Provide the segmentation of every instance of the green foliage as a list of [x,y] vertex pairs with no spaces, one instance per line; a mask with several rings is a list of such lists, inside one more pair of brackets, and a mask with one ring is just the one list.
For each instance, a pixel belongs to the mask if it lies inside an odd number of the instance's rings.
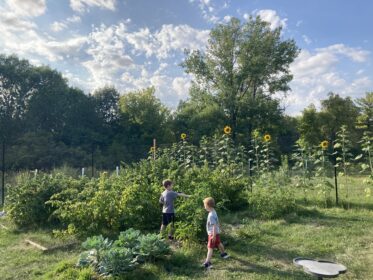
[[82,247],[90,251],[81,252],[77,265],[80,267],[86,267],[90,266],[94,267],[99,274],[104,275],[120,275],[132,270],[141,262],[162,258],[171,252],[168,244],[156,234],[141,235],[139,231],[138,231],[131,228],[126,231],[120,233],[118,239],[113,242],[101,236],[97,236],[89,237],[82,245]]
[[53,219],[52,214],[55,209],[54,207],[45,203],[55,194],[62,190],[67,180],[63,175],[57,174],[56,176],[48,175],[41,175],[33,176],[29,175],[22,178],[18,185],[13,187],[9,188],[7,198],[7,203],[6,205],[9,216],[17,225],[22,227],[29,226],[47,226],[51,224],[55,224],[57,221]]
[[295,201],[295,197],[294,190],[289,187],[285,186],[278,185],[275,180],[272,181],[267,178],[265,179],[261,178],[261,179],[255,182],[255,187],[253,187],[253,191],[248,193],[248,198],[249,206],[254,215],[264,218],[269,219],[277,218],[294,211],[296,206]]
[[167,243],[164,242],[158,234],[146,234],[148,235],[143,235],[138,238],[138,243],[137,252],[139,256],[150,260],[162,257],[170,253],[170,249]]
[[94,249],[98,251],[102,250],[106,250],[111,247],[112,244],[113,243],[106,238],[105,238],[101,235],[97,236],[95,236],[87,238],[85,242],[82,243],[82,247],[87,250],[89,250]]
[[[195,82],[208,92],[216,96],[217,102],[220,106],[233,130],[232,137],[236,139],[239,115],[240,111],[250,111],[255,110],[255,103],[251,103],[247,110],[247,104],[265,91],[271,93],[290,90],[288,84],[293,77],[288,70],[290,64],[298,54],[298,49],[293,40],[282,40],[280,34],[282,29],[271,30],[269,25],[258,17],[242,24],[238,19],[233,18],[226,24],[220,24],[211,30],[206,52],[198,51],[186,52],[187,56],[183,65],[187,73],[195,75]],[[260,123],[259,119],[266,119],[267,111],[261,110],[259,114],[255,114],[247,125],[251,125],[251,121],[256,120],[256,124]]]
[[89,280],[96,279],[96,274],[93,268],[91,267],[80,267],[82,268],[77,267],[72,263],[68,261],[62,261],[55,266],[54,270],[46,274],[42,279],[49,280],[49,279],[62,280]]
[[119,275],[131,270],[135,268],[137,264],[136,260],[131,249],[118,247],[114,247],[104,251],[101,254],[101,261],[98,266],[98,270],[100,274],[104,274],[104,275],[108,274]]
[[141,232],[132,228],[129,228],[129,229],[125,231],[120,233],[117,240],[114,242],[114,246],[119,247],[124,247],[132,249],[137,249],[139,245],[139,239]]

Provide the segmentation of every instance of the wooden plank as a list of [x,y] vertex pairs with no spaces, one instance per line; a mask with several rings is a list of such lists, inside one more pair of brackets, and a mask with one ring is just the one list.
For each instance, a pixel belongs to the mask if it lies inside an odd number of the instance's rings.
[[25,239],[25,242],[43,251],[47,251],[49,249],[43,246],[28,239]]

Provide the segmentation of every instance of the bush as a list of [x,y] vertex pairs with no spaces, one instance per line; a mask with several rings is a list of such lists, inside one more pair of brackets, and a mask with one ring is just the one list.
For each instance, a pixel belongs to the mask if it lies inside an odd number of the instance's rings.
[[10,218],[12,219],[14,223],[21,227],[30,226],[42,226],[55,225],[59,222],[52,218],[51,215],[55,209],[52,205],[46,203],[54,194],[60,192],[67,183],[69,179],[60,174],[54,176],[50,175],[27,176],[23,176],[16,186],[9,188],[6,207]]
[[248,194],[248,199],[250,208],[253,212],[253,214],[259,217],[269,219],[277,218],[283,215],[294,211],[296,206],[295,202],[295,198],[293,190],[287,187],[262,186],[264,187],[255,187],[252,192]]

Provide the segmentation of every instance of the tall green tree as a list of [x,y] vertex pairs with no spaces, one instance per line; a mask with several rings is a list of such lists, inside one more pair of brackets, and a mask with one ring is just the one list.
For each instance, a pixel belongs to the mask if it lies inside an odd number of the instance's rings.
[[222,107],[227,119],[233,130],[233,137],[235,140],[239,113],[244,97],[248,95],[255,99],[259,92],[270,95],[280,91],[285,92],[289,90],[288,83],[293,79],[288,66],[293,62],[299,51],[294,40],[281,40],[281,27],[271,31],[269,24],[258,17],[243,24],[237,19],[233,17],[228,24],[220,24],[211,30],[209,40],[205,52],[199,51],[187,52],[187,56],[183,64],[186,72],[194,75],[197,83],[217,97]]
[[197,145],[203,136],[211,136],[218,131],[222,132],[222,130],[225,124],[225,117],[224,112],[218,101],[217,97],[193,84],[189,91],[189,99],[185,101],[181,101],[174,115],[173,126],[173,130],[176,134],[177,138],[182,133],[186,133],[188,136],[188,140]]
[[356,102],[360,110],[360,114],[357,121],[358,122],[358,126],[368,131],[372,131],[373,129],[373,92],[367,92],[365,96],[365,97],[357,99]]
[[170,112],[160,101],[155,95],[155,87],[151,87],[145,89],[126,93],[121,96],[119,101],[121,118],[122,134],[116,136],[125,138],[125,144],[129,147],[132,152],[132,159],[137,159],[140,157],[144,157],[152,145],[154,137],[156,139],[159,145],[172,143],[174,141],[174,137],[170,127],[170,123],[171,117]]
[[319,145],[322,140],[324,140],[321,129],[322,121],[320,117],[319,112],[317,112],[316,107],[312,104],[306,108],[302,111],[302,115],[299,117],[298,128],[299,133],[302,140],[306,145],[310,147]]
[[359,114],[359,109],[354,103],[350,97],[344,98],[337,94],[333,93],[329,93],[327,99],[321,101],[321,107],[320,116],[321,126],[322,132],[325,138],[334,141],[336,138],[336,133],[341,129],[342,125],[345,125],[350,133],[352,139],[357,137],[356,132],[356,121]]

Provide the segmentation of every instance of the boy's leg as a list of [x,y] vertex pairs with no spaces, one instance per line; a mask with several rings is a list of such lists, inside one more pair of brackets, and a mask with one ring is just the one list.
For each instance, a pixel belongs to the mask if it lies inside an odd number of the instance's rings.
[[207,255],[205,263],[209,263],[211,260],[213,253],[213,248],[206,247],[208,248],[208,250]]
[[162,221],[160,231],[160,235],[163,236],[164,234],[164,232],[167,226],[167,221],[166,216],[163,212],[162,215]]
[[173,238],[174,228],[174,221],[175,217],[173,213],[171,216],[170,214],[170,217],[171,221],[169,221],[170,223],[169,238]]
[[229,258],[230,257],[225,251],[225,249],[222,243],[221,242],[218,246],[218,247],[220,251],[220,256],[225,259]]
[[219,249],[221,253],[224,253],[225,251],[225,249],[222,243],[221,242],[218,246]]

